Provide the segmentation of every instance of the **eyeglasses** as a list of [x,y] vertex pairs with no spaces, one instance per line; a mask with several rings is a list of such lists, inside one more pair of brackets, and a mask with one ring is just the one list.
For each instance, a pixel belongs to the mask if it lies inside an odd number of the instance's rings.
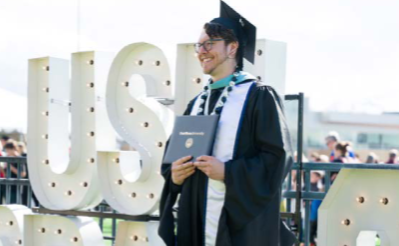
[[226,39],[210,39],[206,41],[205,41],[202,43],[198,43],[194,44],[195,49],[196,53],[199,53],[201,47],[203,47],[205,51],[209,52],[212,48],[212,44],[213,45],[215,41],[222,41]]

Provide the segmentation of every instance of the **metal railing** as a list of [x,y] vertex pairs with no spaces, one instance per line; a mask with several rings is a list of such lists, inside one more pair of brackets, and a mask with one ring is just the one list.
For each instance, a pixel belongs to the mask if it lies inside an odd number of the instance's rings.
[[[301,233],[302,229],[302,217],[301,208],[302,192],[301,188],[302,178],[301,172],[297,172],[296,178],[297,182],[294,197],[285,197],[283,193],[283,198],[287,198],[287,214],[292,216],[281,216],[288,219],[287,221],[290,225],[291,221],[291,218],[293,218],[297,227],[296,232],[298,238],[300,238]],[[298,117],[297,122],[297,157],[298,169],[302,170],[303,143],[303,139],[304,117],[303,119],[304,111],[304,93],[300,93],[296,95],[286,95],[284,99],[287,101],[298,101],[298,114],[297,112]],[[292,189],[291,185],[292,177],[291,171],[288,176],[288,190]],[[295,197],[295,210],[292,214],[291,209],[291,199]]]
[[[30,209],[32,206],[33,195],[29,180],[22,177],[23,173],[28,174],[26,167],[26,157],[0,157],[0,163],[5,163],[3,168],[5,177],[0,178],[0,203],[10,204],[14,203],[19,204],[25,203]],[[17,169],[17,173],[12,172],[11,168]]]

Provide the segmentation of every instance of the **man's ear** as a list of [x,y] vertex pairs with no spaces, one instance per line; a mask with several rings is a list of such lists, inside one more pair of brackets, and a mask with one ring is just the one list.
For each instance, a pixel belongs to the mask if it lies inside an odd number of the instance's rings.
[[237,53],[239,45],[240,44],[236,41],[231,43],[228,45],[228,55],[230,58],[234,58]]

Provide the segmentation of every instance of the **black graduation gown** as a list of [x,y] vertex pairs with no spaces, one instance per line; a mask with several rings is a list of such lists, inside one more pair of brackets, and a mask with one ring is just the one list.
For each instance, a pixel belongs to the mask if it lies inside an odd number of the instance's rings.
[[[290,137],[283,113],[282,101],[272,87],[258,84],[250,90],[244,109],[243,118],[238,130],[236,149],[232,160],[225,163],[225,180],[226,190],[225,201],[219,223],[216,246],[292,246],[296,241],[295,237],[281,221],[280,214],[281,186],[286,175],[290,169],[292,162]],[[173,184],[171,178],[170,163],[162,163],[162,174],[165,179],[165,185],[161,196],[160,209],[161,216],[160,221],[159,234],[168,246],[203,246],[205,241],[204,231],[207,182],[208,179],[199,169],[180,186]],[[212,110],[223,89],[212,90],[210,105]],[[177,235],[175,235],[174,220],[172,209],[180,193],[177,214]],[[194,101],[194,98],[189,104],[185,114],[190,114]]]

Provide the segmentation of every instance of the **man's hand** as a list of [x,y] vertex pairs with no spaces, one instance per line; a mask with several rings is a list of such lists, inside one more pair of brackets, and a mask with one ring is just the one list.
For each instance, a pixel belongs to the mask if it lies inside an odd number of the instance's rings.
[[198,157],[196,162],[194,162],[194,165],[203,172],[211,179],[223,181],[224,179],[225,164],[214,157],[210,156],[202,156]]
[[172,177],[172,182],[177,185],[182,185],[185,179],[192,175],[195,171],[195,167],[192,162],[186,162],[189,161],[192,157],[190,156],[186,156],[172,163],[172,169],[171,167]]

